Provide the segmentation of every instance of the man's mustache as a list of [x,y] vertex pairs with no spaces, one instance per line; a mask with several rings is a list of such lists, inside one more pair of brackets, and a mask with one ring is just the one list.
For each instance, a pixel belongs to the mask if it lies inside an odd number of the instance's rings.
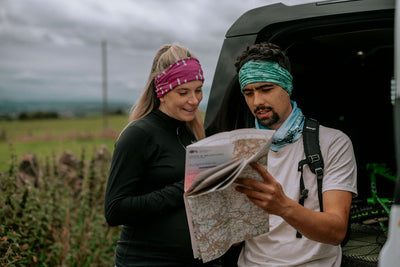
[[254,111],[254,113],[256,113],[260,110],[266,110],[264,109],[272,110],[272,107],[270,106],[258,106]]

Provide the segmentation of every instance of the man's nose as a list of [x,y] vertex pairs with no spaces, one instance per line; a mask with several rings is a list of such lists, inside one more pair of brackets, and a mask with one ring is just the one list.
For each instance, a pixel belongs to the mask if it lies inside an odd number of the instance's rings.
[[254,92],[253,105],[257,106],[264,105],[265,105],[265,101],[264,99],[258,91],[256,91]]

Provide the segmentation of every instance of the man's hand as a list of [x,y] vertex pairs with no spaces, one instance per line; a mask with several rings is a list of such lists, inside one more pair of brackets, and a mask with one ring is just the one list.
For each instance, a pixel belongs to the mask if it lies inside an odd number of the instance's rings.
[[323,193],[324,212],[314,211],[306,208],[297,203],[295,200],[291,199],[284,194],[281,184],[276,181],[268,171],[261,166],[255,163],[250,164],[263,177],[264,182],[257,181],[253,179],[239,178],[235,181],[238,185],[236,190],[247,195],[252,202],[270,214],[281,216],[284,220],[301,233],[308,238],[320,242],[335,245],[339,245],[346,233],[348,219],[352,196],[351,192],[336,190],[331,190]]
[[240,185],[236,187],[236,190],[247,195],[252,202],[267,212],[271,214],[282,216],[285,210],[290,204],[293,201],[287,197],[284,193],[281,184],[276,181],[268,171],[257,163],[250,163],[251,167],[255,169],[263,178],[264,182],[257,181],[253,179],[243,178],[239,178],[234,182]]

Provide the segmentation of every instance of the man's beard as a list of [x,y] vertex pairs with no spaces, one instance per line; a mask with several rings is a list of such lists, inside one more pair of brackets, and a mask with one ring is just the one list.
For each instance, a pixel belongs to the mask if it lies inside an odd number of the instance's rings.
[[264,107],[259,107],[254,110],[255,114],[256,114],[258,110],[263,109],[270,109],[272,113],[272,117],[270,118],[258,119],[257,117],[258,124],[269,129],[271,129],[280,119],[279,115],[275,112],[273,111],[271,107],[267,107],[263,106]]

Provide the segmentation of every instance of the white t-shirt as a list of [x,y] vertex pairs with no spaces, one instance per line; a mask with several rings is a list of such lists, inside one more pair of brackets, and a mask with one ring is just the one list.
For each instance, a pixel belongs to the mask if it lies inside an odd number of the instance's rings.
[[[239,258],[238,263],[239,267],[273,266],[341,266],[341,247],[313,241],[305,237],[297,238],[295,229],[278,216],[270,215],[270,232],[246,241]],[[321,151],[324,161],[324,171],[322,191],[335,190],[351,191],[356,197],[357,193],[357,177],[356,162],[351,141],[343,132],[334,129],[321,126],[319,135]],[[277,152],[269,151],[268,170],[277,181],[281,184],[286,195],[294,200],[299,201],[300,173],[297,169],[299,161],[305,159],[302,137],[294,143],[287,145]],[[312,173],[308,165],[304,165],[303,175],[305,186],[309,191],[308,197],[305,201],[304,206],[309,209],[319,211],[319,205],[316,175]]]

